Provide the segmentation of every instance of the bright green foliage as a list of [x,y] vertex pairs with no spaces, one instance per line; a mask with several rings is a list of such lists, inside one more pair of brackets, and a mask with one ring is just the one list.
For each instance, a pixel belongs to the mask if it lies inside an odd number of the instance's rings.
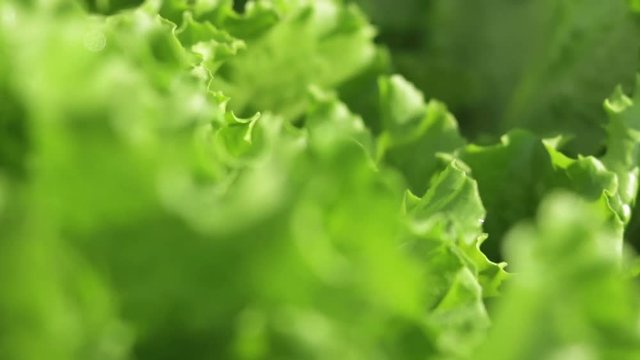
[[[442,101],[429,99],[405,77],[389,74],[391,63],[406,71],[412,55],[374,44],[375,31],[362,10],[348,0],[249,0],[241,13],[237,2],[225,0],[110,1],[0,0],[0,358],[9,360],[240,359],[636,359],[640,347],[635,258],[623,240],[628,223],[634,224],[640,133],[637,95],[629,99],[620,88],[606,101],[602,119],[591,109],[594,94],[634,74],[626,68],[631,53],[625,50],[615,71],[590,74],[573,57],[535,57],[533,69],[519,69],[529,82],[512,114],[517,123],[546,134],[548,125],[564,136],[543,138],[528,130],[511,130],[494,145],[477,145],[461,136],[457,120]],[[558,40],[588,64],[604,61],[594,47],[598,43],[618,49],[632,33],[609,27],[627,8],[612,6],[602,19],[593,17],[599,7],[586,0],[587,10],[563,1],[563,21],[546,19],[560,28],[584,27],[584,40]],[[387,26],[394,31],[429,31],[430,24],[416,23],[435,2],[398,1],[401,11],[372,0],[362,4],[375,20],[389,12]],[[464,79],[438,75],[451,81],[454,110],[470,101],[492,115],[515,85],[495,86],[497,104],[489,104]],[[576,144],[595,138],[608,146],[603,156],[581,156],[565,151],[569,135],[578,135]],[[562,87],[580,83],[584,74],[604,81],[584,99],[567,92],[565,100],[555,97]],[[607,138],[571,109],[581,105],[598,124],[606,124]],[[419,65],[422,54],[413,60],[414,71],[430,71],[432,64]],[[571,101],[570,111],[556,113],[557,101]],[[466,37],[444,25],[439,36]],[[535,117],[545,120],[541,127],[527,125]],[[535,216],[536,225],[517,225]],[[440,82],[426,92],[441,91]],[[610,35],[621,41],[607,44]]]

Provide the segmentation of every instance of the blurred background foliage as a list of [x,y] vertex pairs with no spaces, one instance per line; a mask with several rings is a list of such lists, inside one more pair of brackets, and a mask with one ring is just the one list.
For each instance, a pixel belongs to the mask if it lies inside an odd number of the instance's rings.
[[394,68],[418,86],[427,96],[444,100],[459,120],[463,133],[471,139],[482,142],[495,140],[500,134],[517,127],[530,129],[543,136],[566,135],[574,137],[563,148],[570,153],[596,154],[603,151],[605,115],[601,104],[616,85],[621,84],[630,91],[638,65],[638,51],[640,19],[630,11],[626,1],[570,0],[490,0],[473,2],[464,0],[401,0],[392,2],[381,0],[356,0],[379,30],[378,41],[390,48]]

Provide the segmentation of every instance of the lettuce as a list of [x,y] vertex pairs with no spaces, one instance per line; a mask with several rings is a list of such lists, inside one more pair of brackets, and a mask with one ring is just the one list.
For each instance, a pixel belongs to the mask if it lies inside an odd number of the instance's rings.
[[[361,1],[362,11],[353,1],[267,0],[242,2],[207,0],[128,1],[2,0],[0,8],[0,359],[387,359],[509,359],[572,358],[633,359],[639,356],[637,260],[630,245],[637,218],[638,136],[637,95],[627,96],[621,86],[604,100],[618,82],[626,83],[631,50],[621,51],[621,67],[591,75],[573,57],[536,57],[533,66],[514,65],[528,81],[511,115],[524,130],[497,116],[485,139],[463,136],[477,124],[460,109],[473,102],[474,116],[493,114],[516,84],[498,85],[492,102],[479,97],[469,85],[473,65],[453,78],[442,72],[454,92],[442,92],[443,82],[424,83],[416,74],[453,54],[440,47],[439,56],[418,67],[423,55],[399,51],[388,33],[424,32],[430,36],[457,37],[442,44],[455,47],[469,34],[453,29],[449,12],[462,7],[458,2],[398,2]],[[630,33],[609,25],[633,16],[626,6],[590,4],[541,4],[567,16],[547,20],[559,29],[583,28],[585,37],[547,45],[599,64],[607,57],[597,46],[627,47]],[[602,81],[592,93],[558,98],[557,91],[593,78]],[[444,26],[437,33],[420,18],[428,7]],[[588,116],[553,110],[564,100],[584,108]],[[576,154],[594,139],[607,146],[604,153]],[[592,105],[604,101],[601,119]],[[380,23],[381,38],[367,16]],[[430,98],[433,93],[443,94],[447,103]],[[492,0],[487,9],[507,6]],[[606,127],[595,130],[590,117]],[[606,7],[602,20],[592,15]],[[410,79],[394,73],[394,65]]]

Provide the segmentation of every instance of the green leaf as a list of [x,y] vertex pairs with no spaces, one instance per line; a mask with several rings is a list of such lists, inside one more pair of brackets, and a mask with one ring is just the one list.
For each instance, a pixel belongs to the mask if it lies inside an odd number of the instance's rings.
[[449,153],[454,151],[464,144],[463,138],[459,135],[456,121],[443,104],[436,101],[431,101],[426,105],[422,94],[401,76],[393,76],[388,78],[384,77],[379,80],[381,115],[384,131],[380,136],[378,142],[378,148],[379,157],[385,162],[399,169],[405,176],[412,191],[418,194],[423,194],[429,181],[440,165],[437,155],[441,153]]
[[[470,178],[457,162],[453,162],[444,170],[435,176],[423,198],[417,198],[409,205],[408,210],[414,228],[419,231],[424,231],[435,226],[443,228],[447,233],[446,238],[453,240],[450,246],[458,246],[458,255],[466,264],[475,276],[479,278],[483,291],[483,296],[497,296],[500,284],[507,274],[503,270],[506,264],[502,263],[498,264],[491,262],[480,250],[480,246],[487,238],[482,229],[485,219],[486,213],[480,198],[476,182]],[[414,196],[409,193],[409,198]]]
[[500,286],[507,276],[504,263],[498,264],[490,261],[479,249],[486,236],[482,230],[485,212],[480,199],[476,183],[462,170],[459,164],[453,162],[444,170],[435,176],[423,198],[417,198],[409,192],[405,201],[414,237],[409,239],[407,245],[425,264],[426,282],[430,284],[427,299],[430,312],[428,316],[430,326],[434,327],[434,341],[438,349],[445,354],[461,356],[469,356],[474,346],[479,344],[483,334],[489,326],[489,320],[483,299],[498,295]]

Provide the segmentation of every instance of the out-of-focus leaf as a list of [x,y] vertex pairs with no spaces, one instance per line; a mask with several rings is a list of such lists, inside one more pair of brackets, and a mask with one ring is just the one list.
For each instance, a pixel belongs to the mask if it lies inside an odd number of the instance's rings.
[[621,257],[615,246],[618,235],[603,216],[591,206],[573,196],[565,194],[554,194],[541,204],[535,225],[521,225],[510,233],[506,242],[507,258],[512,264],[516,264],[514,279],[507,287],[504,297],[500,299],[494,326],[490,333],[488,340],[474,358],[481,359],[634,359],[640,355],[640,333],[637,326],[640,317],[636,284],[626,279],[621,270]]
[[373,29],[366,21],[362,14],[353,6],[341,6],[337,0],[320,0],[318,1],[276,1],[274,5],[282,18],[279,23],[258,36],[247,39],[247,50],[224,65],[214,83],[232,98],[230,108],[242,114],[260,111],[273,111],[289,120],[294,120],[304,112],[307,88],[311,83],[323,87],[336,87],[365,69],[374,60],[375,48],[371,41],[374,34]]

